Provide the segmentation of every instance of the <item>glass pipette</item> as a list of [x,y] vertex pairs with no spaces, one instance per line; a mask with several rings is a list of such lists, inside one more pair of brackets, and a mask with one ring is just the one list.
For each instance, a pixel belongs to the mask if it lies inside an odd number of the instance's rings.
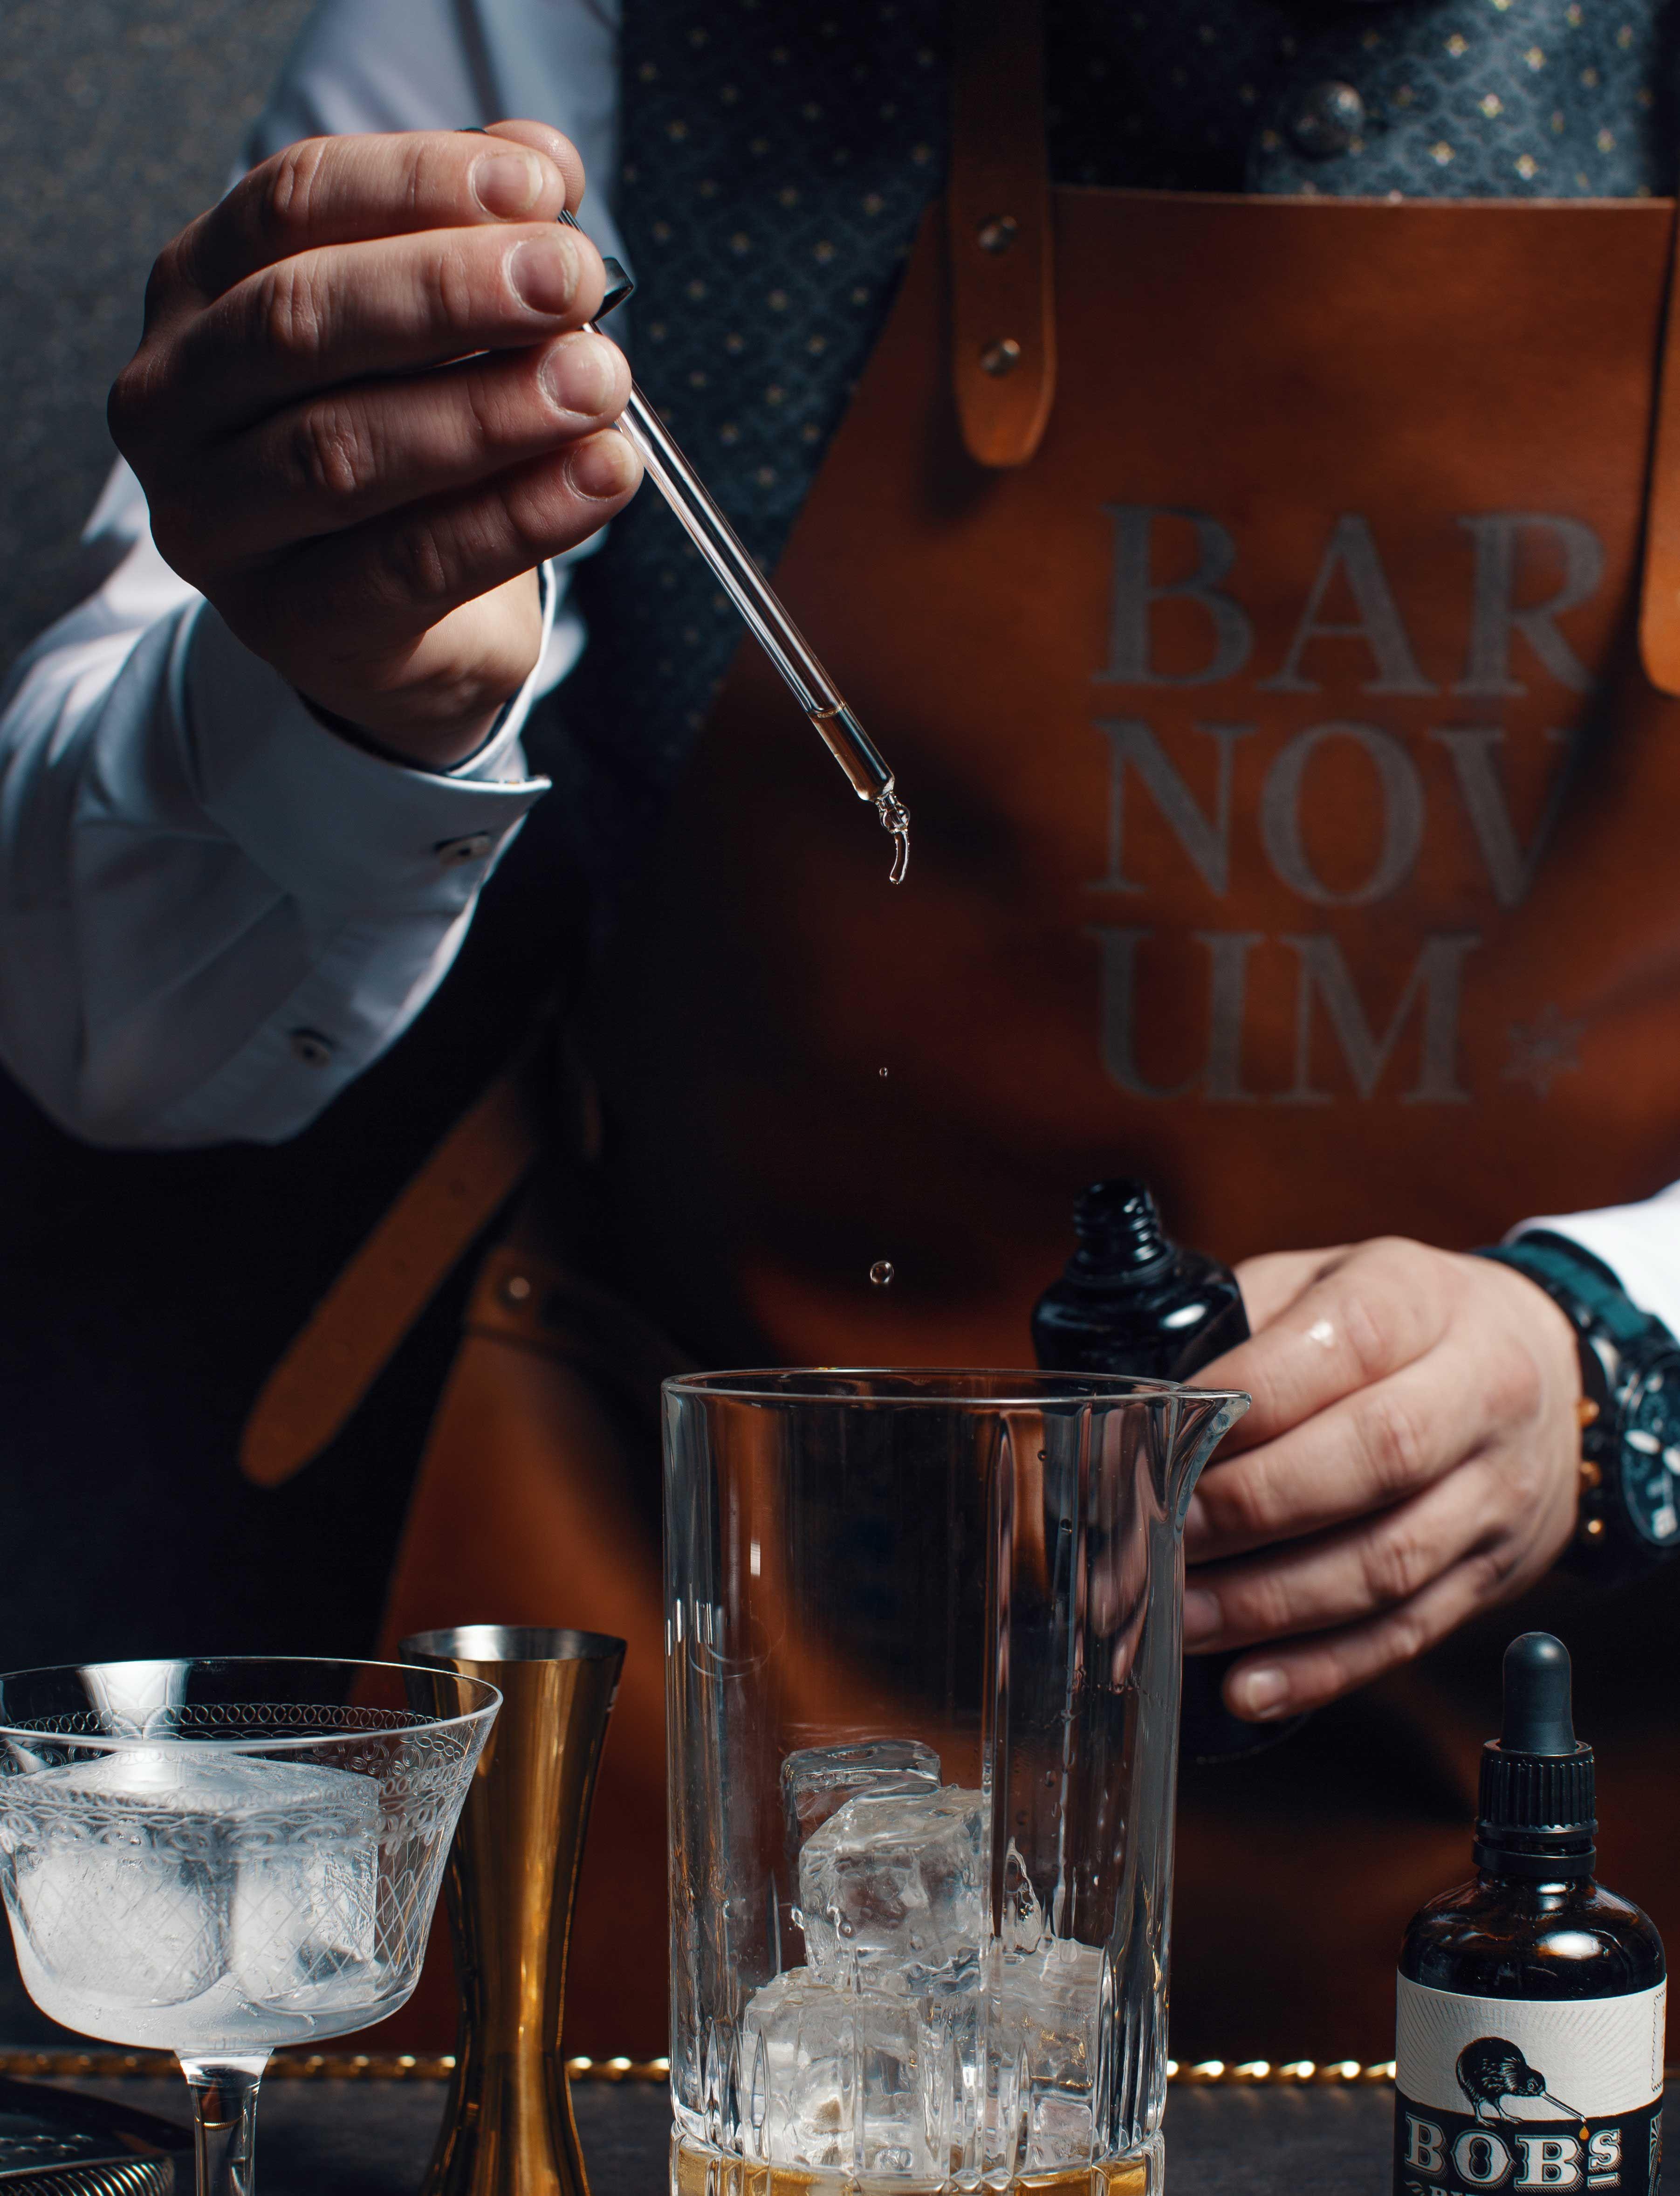
[[[747,624],[782,677],[860,798],[871,803],[894,841],[891,881],[901,881],[908,867],[909,815],[897,794],[893,773],[838,691],[825,669],[634,380],[618,427],[642,458],[644,468]],[[616,260],[608,257],[609,288],[596,324],[629,296],[632,286]],[[567,211],[559,217],[568,226],[580,226]]]

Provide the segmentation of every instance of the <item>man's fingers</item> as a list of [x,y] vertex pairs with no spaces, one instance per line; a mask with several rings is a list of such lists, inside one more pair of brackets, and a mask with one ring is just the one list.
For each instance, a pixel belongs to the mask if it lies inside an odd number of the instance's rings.
[[1507,1590],[1490,1578],[1489,1558],[1479,1554],[1467,1557],[1437,1576],[1417,1594],[1365,1622],[1264,1650],[1236,1663],[1224,1682],[1224,1699],[1235,1714],[1254,1720],[1273,1721],[1317,1708],[1419,1656]]
[[1348,1254],[1339,1247],[1324,1250],[1266,1254],[1242,1261],[1235,1269],[1250,1331],[1257,1332],[1272,1322],[1298,1296]]
[[1478,1459],[1463,1465],[1439,1483],[1376,1516],[1261,1554],[1193,1569],[1186,1586],[1185,1615],[1186,1647],[1196,1651],[1218,1651],[1351,1624],[1410,1600],[1481,1545],[1520,1546],[1504,1534],[1512,1520],[1500,1508],[1495,1467]]
[[1257,1449],[1220,1459],[1202,1474],[1186,1523],[1186,1558],[1193,1564],[1227,1558],[1273,1542],[1311,1534],[1400,1501],[1444,1476],[1498,1434],[1531,1421],[1543,1401],[1540,1377],[1532,1357],[1510,1337],[1495,1333],[1474,1348],[1452,1337],[1391,1377],[1358,1390]]
[[1197,1374],[1200,1384],[1247,1390],[1254,1406],[1238,1427],[1231,1448],[1251,1448],[1418,1357],[1440,1338],[1451,1309],[1443,1286],[1445,1261],[1424,1246],[1400,1239],[1383,1239],[1359,1247],[1305,1289],[1253,1337]]
[[113,402],[118,428],[135,372],[153,384],[141,436],[189,437],[195,442],[253,422],[280,403],[359,378],[422,370],[484,350],[531,344],[592,318],[603,295],[605,277],[598,253],[582,234],[553,224],[438,231],[299,254],[248,278],[186,326],[176,338],[167,387],[160,391],[145,347],[118,381]]
[[[640,459],[616,430],[604,430],[482,486],[436,499],[304,546],[281,565],[289,624],[306,633],[326,623],[346,637],[344,645],[370,660],[387,655],[437,624],[448,612],[586,540],[621,508],[640,480]],[[276,646],[288,655],[287,636],[278,636]]]
[[221,296],[257,271],[299,252],[400,235],[506,221],[551,221],[582,191],[582,165],[567,140],[540,124],[523,124],[488,135],[438,131],[315,138],[292,145],[260,165],[166,248],[159,263],[153,303],[167,309],[181,293],[198,306]]
[[565,176],[567,188],[566,205],[574,214],[577,213],[585,193],[586,177],[582,159],[573,142],[551,124],[528,118],[511,118],[489,125],[483,134],[534,148],[555,164]]
[[615,344],[580,330],[533,350],[486,355],[429,374],[401,379],[353,383],[320,394],[262,422],[219,451],[215,464],[197,468],[183,485],[192,506],[179,516],[162,506],[153,515],[164,541],[189,526],[211,562],[222,565],[263,556],[490,477],[609,424],[621,409],[631,384],[627,363]]

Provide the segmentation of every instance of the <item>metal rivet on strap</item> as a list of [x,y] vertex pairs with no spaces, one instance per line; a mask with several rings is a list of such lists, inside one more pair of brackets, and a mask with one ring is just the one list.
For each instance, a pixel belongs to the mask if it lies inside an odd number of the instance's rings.
[[979,361],[983,370],[993,378],[1001,378],[1011,373],[1019,362],[1022,354],[1021,344],[1013,338],[1004,338],[991,344],[982,351]]
[[1365,104],[1356,89],[1348,84],[1333,81],[1313,85],[1302,95],[1300,104],[1287,125],[1298,150],[1313,159],[1325,159],[1355,149],[1366,117]]
[[1019,224],[1013,217],[1006,214],[990,217],[979,225],[977,234],[977,240],[982,250],[992,254],[1000,254],[1007,251],[1015,241],[1019,234]]

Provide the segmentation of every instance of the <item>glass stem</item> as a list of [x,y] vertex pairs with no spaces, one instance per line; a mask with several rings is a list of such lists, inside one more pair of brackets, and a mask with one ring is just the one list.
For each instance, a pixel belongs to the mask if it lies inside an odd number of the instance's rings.
[[254,2196],[254,2158],[256,2109],[260,2082],[269,2055],[266,2050],[254,2054],[207,2059],[181,2057],[181,2063],[192,2095],[194,2111],[198,2196]]

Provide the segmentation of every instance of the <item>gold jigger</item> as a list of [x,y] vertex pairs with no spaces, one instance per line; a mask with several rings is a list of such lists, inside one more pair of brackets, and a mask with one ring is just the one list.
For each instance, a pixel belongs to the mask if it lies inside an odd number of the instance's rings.
[[479,1625],[424,1633],[403,1640],[399,1651],[404,1662],[425,1666],[409,1680],[418,1706],[454,1711],[457,1675],[488,1679],[501,1690],[504,1703],[478,1765],[448,1862],[447,1902],[462,2005],[456,2064],[423,2196],[589,2196],[560,2046],[569,1927],[596,1775],[626,1647],[620,1638],[568,1630]]

